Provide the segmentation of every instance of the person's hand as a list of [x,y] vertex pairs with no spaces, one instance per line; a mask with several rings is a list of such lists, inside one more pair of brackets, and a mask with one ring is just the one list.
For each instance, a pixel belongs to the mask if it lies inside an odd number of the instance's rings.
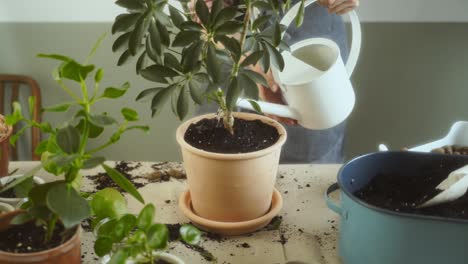
[[328,9],[330,13],[335,13],[339,15],[345,14],[346,13],[354,9],[358,6],[359,6],[359,0],[319,0],[320,4]]

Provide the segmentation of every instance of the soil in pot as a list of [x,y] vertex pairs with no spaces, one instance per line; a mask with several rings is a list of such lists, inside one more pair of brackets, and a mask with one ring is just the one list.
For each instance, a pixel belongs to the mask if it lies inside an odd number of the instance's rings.
[[449,168],[440,167],[429,170],[422,171],[418,174],[410,177],[387,173],[382,173],[373,178],[366,186],[355,193],[355,196],[374,206],[391,210],[397,212],[401,212],[431,216],[435,216],[464,219],[468,219],[468,192],[458,199],[452,202],[426,208],[415,208],[441,192],[435,188],[435,187],[448,176],[449,173],[457,167]]
[[4,192],[0,193],[0,197],[3,198],[17,198],[15,193],[13,189],[10,189]]
[[184,135],[184,139],[187,143],[196,148],[211,152],[228,154],[253,152],[267,148],[275,144],[278,140],[280,136],[276,128],[259,120],[246,120],[235,118],[234,127],[234,134],[232,135],[224,127],[222,121],[219,121],[215,118],[211,119],[203,119],[190,125]]
[[46,231],[43,226],[36,226],[33,221],[22,225],[14,225],[6,231],[0,233],[0,250],[15,253],[29,253],[42,251],[56,247],[68,241],[75,233],[76,229],[65,231],[63,225],[57,224],[51,240],[45,243],[45,239]]

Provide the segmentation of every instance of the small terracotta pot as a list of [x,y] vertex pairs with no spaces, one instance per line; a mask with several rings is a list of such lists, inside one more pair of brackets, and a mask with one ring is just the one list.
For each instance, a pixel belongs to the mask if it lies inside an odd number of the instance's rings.
[[0,251],[0,264],[16,264],[20,263],[37,264],[81,264],[81,227],[79,226],[76,232],[71,239],[70,239],[63,244],[54,248],[39,252],[31,253],[15,253]]
[[6,176],[8,175],[9,155],[9,139],[11,135],[13,130],[11,126],[5,126],[4,122],[5,122],[4,116],[0,115],[0,130],[4,130],[0,134],[0,135],[3,134],[3,136],[0,136],[0,177]]
[[275,144],[265,149],[249,153],[235,154],[226,154],[209,152],[195,148],[187,143],[184,139],[185,132],[191,124],[205,118],[216,118],[215,114],[202,115],[191,119],[179,126],[176,133],[176,138],[181,148],[194,212],[201,217],[214,221],[229,222],[236,222],[252,220],[262,216],[269,211],[276,179],[281,149],[287,137],[285,128],[279,123],[267,117],[249,113],[234,113],[235,117],[246,120],[259,120],[276,128],[280,136]]

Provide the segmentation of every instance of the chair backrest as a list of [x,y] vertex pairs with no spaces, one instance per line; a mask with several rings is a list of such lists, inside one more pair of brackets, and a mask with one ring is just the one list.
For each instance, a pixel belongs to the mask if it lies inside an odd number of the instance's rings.
[[[35,80],[28,76],[20,75],[4,74],[0,74],[0,112],[5,113],[8,106],[11,109],[13,101],[19,101],[20,89],[29,89],[30,95],[36,97],[36,102],[35,106],[33,110],[33,114],[32,119],[37,122],[41,122],[41,95],[39,86]],[[37,128],[32,128],[31,133],[31,149],[32,153],[31,156],[33,160],[40,160],[40,157],[34,153],[35,148],[40,142],[40,130]],[[16,147],[11,148],[11,156],[12,160],[18,160],[18,152]],[[10,102],[6,102],[5,96],[7,87],[11,89]],[[14,133],[16,130],[14,127]]]

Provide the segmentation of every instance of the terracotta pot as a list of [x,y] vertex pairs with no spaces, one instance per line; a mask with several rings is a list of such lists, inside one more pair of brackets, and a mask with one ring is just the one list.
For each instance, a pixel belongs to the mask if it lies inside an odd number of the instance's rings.
[[65,263],[70,264],[81,264],[81,227],[79,226],[76,232],[73,237],[61,245],[51,249],[39,252],[31,253],[12,253],[8,252],[0,251],[0,264],[16,264],[20,263],[37,264],[61,264]]
[[209,152],[195,148],[187,143],[184,139],[185,132],[191,124],[205,118],[215,118],[215,114],[202,115],[191,119],[179,126],[176,133],[176,138],[181,148],[194,212],[201,217],[214,221],[233,222],[247,221],[260,217],[269,211],[276,179],[281,149],[287,137],[285,128],[279,123],[267,117],[249,113],[234,113],[235,117],[247,120],[253,120],[257,119],[276,128],[280,136],[275,144],[265,149],[249,153],[235,154],[225,154]]
[[1,131],[0,135],[3,134],[3,136],[0,136],[0,177],[2,177],[8,175],[9,153],[9,139],[12,133],[12,126],[4,127],[4,116],[0,115],[0,130],[4,130],[2,131]]

